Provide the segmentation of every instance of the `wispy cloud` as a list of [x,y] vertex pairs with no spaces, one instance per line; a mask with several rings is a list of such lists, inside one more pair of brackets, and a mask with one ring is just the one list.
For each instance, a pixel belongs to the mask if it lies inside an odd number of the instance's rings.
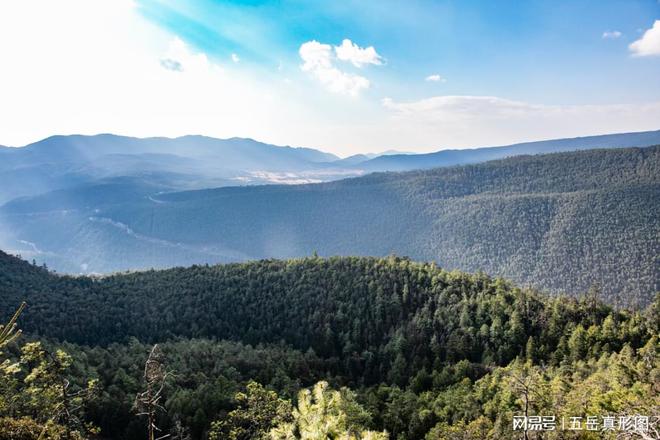
[[623,34],[619,31],[615,30],[613,31],[607,31],[603,32],[602,37],[602,39],[616,39],[620,38]]
[[386,98],[381,101],[382,106],[390,112],[391,121],[388,127],[396,127],[398,133],[407,134],[412,139],[422,139],[418,133],[424,133],[425,140],[436,138],[439,146],[493,145],[508,143],[514,140],[553,138],[576,136],[592,133],[657,129],[657,122],[660,118],[660,101],[643,104],[566,105],[536,104],[493,96],[477,96],[451,95],[447,96],[436,96],[415,101],[401,102]]
[[539,110],[544,107],[492,96],[437,96],[410,102],[396,102],[389,98],[382,99],[382,105],[386,108],[393,111],[400,116],[411,116],[419,119],[445,121],[450,120],[454,121],[471,119],[511,117],[518,116],[526,116]]
[[232,53],[231,56],[231,58],[234,63],[238,63],[240,62],[240,58],[236,53]]
[[425,79],[425,81],[432,82],[446,82],[446,79],[440,75],[438,74],[434,74],[427,76]]
[[660,55],[660,20],[656,20],[651,28],[645,31],[643,37],[629,45],[629,50],[636,56],[654,56]]
[[169,58],[165,58],[160,60],[160,63],[162,67],[168,70],[174,71],[177,72],[183,72],[183,65],[179,61]]

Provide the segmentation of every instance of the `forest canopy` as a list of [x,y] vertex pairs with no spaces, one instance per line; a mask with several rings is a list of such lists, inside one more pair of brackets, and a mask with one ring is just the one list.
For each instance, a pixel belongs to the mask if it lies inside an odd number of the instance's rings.
[[[163,382],[161,407],[154,419],[162,432],[185,438],[305,438],[302,432],[315,432],[319,426],[333,427],[335,438],[446,439],[512,438],[512,418],[525,412],[567,417],[657,415],[660,371],[658,299],[644,310],[617,309],[601,301],[596,287],[577,298],[565,296],[550,297],[486,275],[444,271],[432,263],[418,263],[405,258],[304,258],[120,274],[99,278],[59,276],[5,254],[0,254],[0,312],[7,320],[23,299],[28,303],[18,322],[25,333],[3,349],[1,424],[31,440],[30,434],[47,427],[55,439],[67,432],[110,439],[146,439],[145,419],[134,411],[135,396],[145,390],[144,366],[155,342],[159,347],[164,371],[171,372]],[[65,379],[77,399],[75,417],[51,419],[55,411],[34,407],[33,393],[57,389]],[[57,393],[37,400],[58,407],[62,405]],[[594,438],[586,431],[569,433],[575,438]]]

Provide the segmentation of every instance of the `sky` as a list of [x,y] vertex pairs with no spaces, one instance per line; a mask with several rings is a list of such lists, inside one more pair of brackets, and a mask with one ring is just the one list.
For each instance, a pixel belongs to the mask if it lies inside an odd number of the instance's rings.
[[199,134],[223,138],[248,137],[273,144],[312,147],[342,156],[389,150],[426,152],[444,149],[502,145],[525,141],[631,131],[660,129],[660,0],[553,0],[357,1],[262,1],[42,0],[0,1],[0,145],[21,146],[52,135],[111,133],[142,137]]

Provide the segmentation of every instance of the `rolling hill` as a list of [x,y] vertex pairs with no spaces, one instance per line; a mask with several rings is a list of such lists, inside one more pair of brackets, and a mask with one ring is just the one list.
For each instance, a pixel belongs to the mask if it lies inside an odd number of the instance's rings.
[[[17,426],[35,434],[20,438],[38,439],[41,425],[53,426],[51,411],[33,411],[24,401],[46,404],[60,398],[63,379],[71,392],[84,393],[92,379],[96,385],[93,399],[80,399],[78,417],[100,428],[104,439],[144,440],[144,419],[134,411],[135,395],[143,391],[143,365],[155,342],[161,350],[157,361],[172,374],[163,389],[158,423],[163,432],[185,433],[192,440],[208,439],[209,430],[223,431],[212,438],[265,438],[254,435],[227,437],[238,412],[263,409],[263,398],[250,394],[256,382],[288,399],[322,379],[343,390],[342,395],[365,406],[354,406],[362,423],[400,440],[459,438],[478,439],[514,438],[511,417],[524,411],[568,417],[576,411],[615,414],[658,414],[658,298],[644,311],[618,309],[600,302],[595,296],[551,298],[486,275],[444,271],[431,263],[419,263],[403,258],[344,257],[254,261],[246,263],[211,266],[206,265],[96,277],[59,276],[0,252],[0,322],[5,322],[22,300],[28,303],[18,323],[24,332],[17,345],[4,346],[1,397],[5,406],[0,418],[0,438],[14,440]],[[526,406],[521,381],[545,396]],[[272,415],[266,413],[258,419],[268,432]],[[246,406],[238,393],[247,389],[251,403]],[[237,422],[245,427],[245,415]]]

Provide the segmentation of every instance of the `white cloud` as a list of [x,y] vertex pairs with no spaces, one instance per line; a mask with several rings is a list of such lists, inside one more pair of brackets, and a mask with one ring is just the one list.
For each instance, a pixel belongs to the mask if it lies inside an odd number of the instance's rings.
[[369,88],[370,82],[365,77],[341,71],[334,64],[333,48],[328,44],[323,44],[314,40],[302,44],[299,49],[299,54],[304,63],[301,67],[302,70],[313,74],[319,82],[332,92],[346,94],[354,96],[358,94],[361,90]]
[[647,56],[660,55],[660,20],[656,20],[651,29],[646,30],[643,35],[642,38],[630,44],[629,49],[636,56]]
[[299,49],[299,54],[304,62],[302,69],[308,71],[312,71],[318,69],[325,69],[332,68],[332,47],[327,44],[322,44],[315,40],[312,40],[301,45]]
[[179,69],[169,69],[172,70],[186,71],[195,74],[201,74],[212,73],[219,74],[222,70],[220,67],[210,62],[206,54],[199,52],[192,52],[187,44],[178,37],[174,37],[169,42],[166,52],[167,60],[172,60],[178,65]]
[[231,58],[234,63],[238,63],[240,62],[240,58],[236,53],[232,53],[231,56]]
[[612,31],[607,31],[603,32],[602,37],[604,39],[617,39],[621,37],[622,35],[623,34],[619,31],[616,30]]
[[384,126],[397,132],[399,136],[409,138],[409,145],[427,145],[432,139],[436,148],[507,144],[523,140],[532,140],[579,136],[591,134],[659,129],[660,102],[641,104],[581,105],[552,105],[536,104],[490,96],[437,96],[412,102],[399,102],[389,98],[382,99],[381,104],[390,114],[390,123]]
[[354,66],[359,68],[367,64],[382,65],[383,63],[383,58],[378,54],[373,46],[362,48],[348,39],[344,39],[341,45],[334,47],[337,58],[342,61],[351,62]]
[[446,79],[440,75],[438,74],[434,74],[427,76],[425,79],[425,81],[432,82],[446,82]]

